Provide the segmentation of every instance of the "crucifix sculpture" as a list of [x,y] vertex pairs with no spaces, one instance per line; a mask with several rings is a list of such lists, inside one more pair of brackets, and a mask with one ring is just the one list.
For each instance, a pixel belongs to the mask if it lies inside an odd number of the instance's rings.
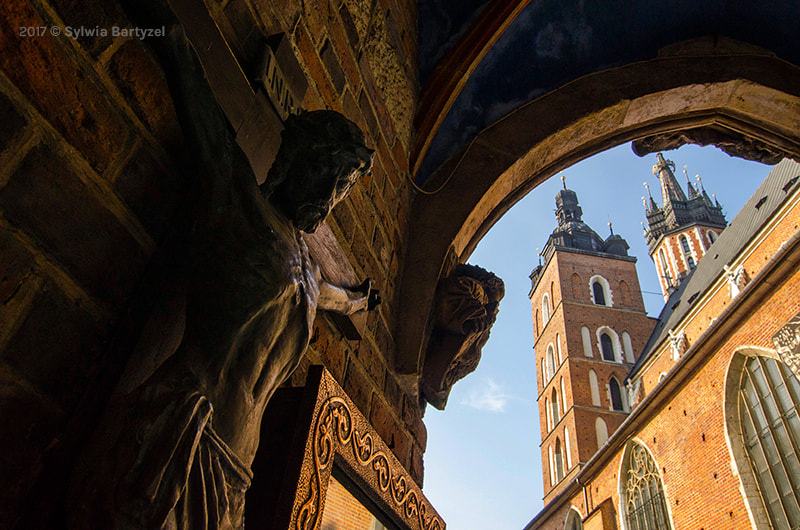
[[321,308],[346,314],[374,308],[381,300],[368,279],[354,290],[328,284],[323,279],[302,238],[301,232],[313,232],[356,182],[371,167],[373,151],[365,146],[365,136],[352,122],[332,111],[316,111],[288,118],[279,152],[265,183],[259,188],[249,164],[234,140],[208,86],[198,59],[166,1],[131,6],[135,20],[167,28],[168,36],[152,43],[166,76],[184,134],[195,159],[185,162],[199,188],[193,252],[187,282],[186,327],[179,347],[141,386],[115,396],[74,471],[68,501],[68,528],[243,528],[244,498],[251,477],[249,469],[258,446],[261,419],[270,397],[295,369],[308,346],[316,311]]

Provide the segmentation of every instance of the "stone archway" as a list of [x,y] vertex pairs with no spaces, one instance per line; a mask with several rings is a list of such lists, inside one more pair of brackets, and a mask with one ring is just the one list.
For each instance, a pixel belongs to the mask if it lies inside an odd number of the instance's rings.
[[592,155],[625,142],[651,137],[657,142],[723,138],[730,143],[741,141],[740,151],[777,152],[800,158],[800,68],[763,51],[731,41],[722,53],[718,46],[707,54],[705,40],[691,45],[677,45],[654,59],[593,74],[574,81],[519,108],[479,134],[461,155],[442,166],[425,187],[440,190],[437,194],[416,196],[412,209],[409,245],[402,278],[400,312],[396,334],[398,343],[397,368],[400,373],[420,373],[424,359],[431,303],[438,279],[447,274],[454,265],[466,261],[480,239],[507,210],[533,188],[562,169]]

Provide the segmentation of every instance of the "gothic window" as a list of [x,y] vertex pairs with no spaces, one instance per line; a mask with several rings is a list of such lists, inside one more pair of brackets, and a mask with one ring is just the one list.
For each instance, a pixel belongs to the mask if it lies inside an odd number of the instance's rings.
[[544,404],[545,408],[546,418],[547,431],[549,432],[552,428],[553,423],[552,420],[551,409],[549,405],[549,401],[547,397],[545,397]]
[[560,482],[564,477],[563,455],[561,443],[559,439],[556,439],[555,448],[555,464],[556,478],[556,482]]
[[663,490],[662,480],[655,462],[646,449],[641,445],[632,441],[627,448],[623,470],[620,475],[625,523],[628,530],[671,530],[672,526],[667,509],[666,499]]
[[604,360],[609,361],[614,361],[615,359],[613,344],[611,337],[606,333],[602,333],[600,337],[602,356]]
[[561,398],[562,412],[562,416],[567,413],[566,412],[567,408],[566,399],[565,385],[563,376],[562,378],[561,376],[560,381]]
[[550,305],[549,298],[547,294],[545,294],[542,299],[542,314],[543,328],[549,322],[550,316]]
[[590,388],[591,397],[592,401],[592,405],[600,407],[601,405],[599,387],[598,378],[596,372],[590,368],[589,372]]
[[548,446],[549,465],[550,485],[552,486],[556,484],[555,475],[555,468],[554,463],[553,446]]
[[555,371],[555,363],[554,352],[552,344],[548,346],[546,354],[546,367],[547,381],[549,381],[553,378]]
[[602,286],[599,282],[595,281],[592,286],[594,297],[594,303],[597,305],[605,305],[605,298]]
[[623,398],[619,383],[613,376],[609,381],[609,388],[612,406],[613,409],[617,411],[624,411]]
[[572,468],[572,463],[571,458],[570,447],[569,430],[565,427],[564,435],[565,437],[565,457],[566,469],[567,471]]
[[554,387],[551,394],[551,413],[553,425],[554,427],[560,419],[559,410],[558,394]]
[[587,326],[582,326],[581,332],[584,354],[585,357],[593,357],[591,335],[590,331]]
[[707,232],[707,237],[710,243],[713,244],[716,240],[718,238],[717,234],[714,231],[710,230],[708,231]]
[[565,524],[565,530],[583,530],[583,527],[581,515],[573,508],[571,508],[568,513]]
[[695,263],[691,253],[688,240],[685,235],[681,235],[680,240],[684,256],[691,271],[695,268]]
[[611,307],[613,305],[612,300],[612,295],[609,283],[602,275],[594,275],[589,279],[592,302],[596,305]]
[[666,256],[664,251],[662,247],[658,252],[661,269],[662,277],[669,286],[671,283],[671,277],[669,273]]
[[557,354],[559,366],[563,363],[562,351],[560,341],[560,336],[558,333],[556,336],[556,344]]
[[632,343],[630,335],[626,332],[623,332],[622,336],[625,355],[626,362],[630,363],[634,363],[634,357]]
[[741,423],[741,435],[748,463],[757,482],[759,493],[773,528],[800,528],[800,462],[797,457],[800,450],[800,419],[797,414],[800,403],[800,383],[783,363],[764,357],[750,357],[745,363],[739,386],[738,397],[739,418]]
[[541,361],[541,368],[542,384],[542,388],[546,385],[548,381],[547,378],[546,365],[544,357]]
[[608,429],[606,423],[601,417],[597,417],[595,422],[596,432],[596,436],[598,450],[608,439]]

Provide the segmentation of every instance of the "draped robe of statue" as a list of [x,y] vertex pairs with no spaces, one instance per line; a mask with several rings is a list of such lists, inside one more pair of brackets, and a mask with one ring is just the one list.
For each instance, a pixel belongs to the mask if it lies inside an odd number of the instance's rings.
[[141,386],[115,395],[76,467],[67,500],[68,528],[164,528],[199,529],[243,528],[244,495],[251,481],[250,467],[258,445],[261,419],[269,398],[298,365],[307,347],[318,307],[347,314],[374,307],[380,300],[368,281],[352,291],[325,283],[302,238],[301,231],[312,232],[361,175],[369,170],[373,152],[364,146],[364,136],[353,123],[332,111],[318,111],[287,119],[281,147],[266,183],[259,190],[250,166],[233,139],[205,81],[202,70],[179,25],[170,23],[169,36],[155,46],[167,78],[185,136],[195,159],[187,165],[200,191],[187,284],[186,325],[180,346]]

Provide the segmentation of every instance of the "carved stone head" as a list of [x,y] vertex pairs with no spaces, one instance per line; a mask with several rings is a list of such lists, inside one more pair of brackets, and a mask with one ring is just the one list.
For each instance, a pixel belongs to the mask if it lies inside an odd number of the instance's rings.
[[458,381],[476,369],[480,360],[482,348],[488,340],[491,328],[498,314],[499,304],[505,293],[503,281],[491,272],[473,265],[463,264],[457,267],[451,275],[441,281],[437,287],[434,309],[434,326],[428,346],[420,384],[420,388],[427,401],[440,410],[445,408],[452,386]]
[[274,164],[270,169],[266,183],[262,187],[262,192],[277,209],[293,222],[298,229],[311,233],[318,227],[337,203],[343,199],[360,176],[370,171],[374,151],[366,147],[364,134],[355,124],[337,112],[324,110],[292,115],[287,119],[282,135],[282,142]]

